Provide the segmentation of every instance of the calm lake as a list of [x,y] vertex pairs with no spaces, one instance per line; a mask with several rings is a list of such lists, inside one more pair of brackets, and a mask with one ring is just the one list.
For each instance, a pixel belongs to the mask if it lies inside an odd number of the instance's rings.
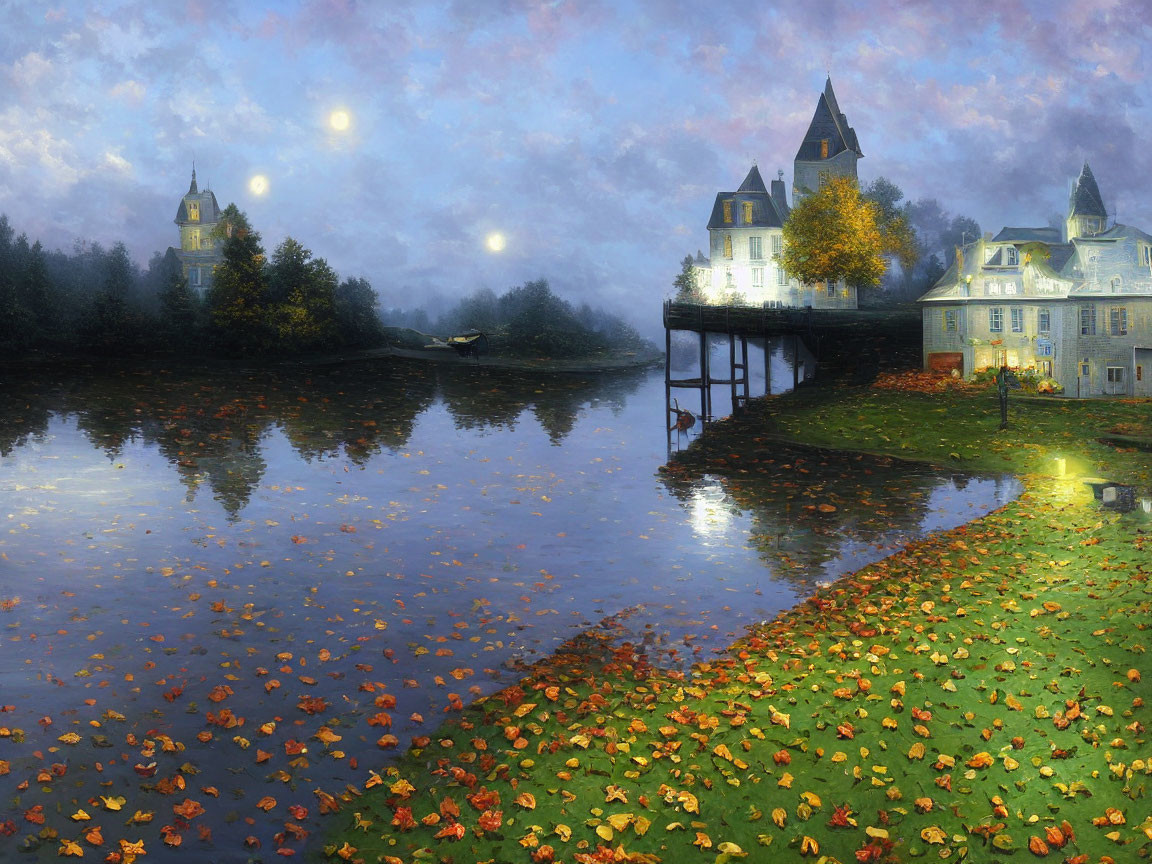
[[[722,650],[747,626],[799,601],[815,584],[877,559],[922,533],[961,524],[1017,495],[1011,479],[935,474],[875,460],[783,450],[749,474],[733,469],[698,476],[659,471],[667,460],[662,369],[595,377],[538,375],[395,361],[303,371],[93,369],[9,376],[0,387],[0,857],[34,845],[32,859],[55,860],[64,840],[75,840],[97,861],[124,839],[146,842],[148,861],[275,859],[277,846],[304,852],[321,832],[317,788],[333,795],[363,782],[415,736],[433,734],[445,709],[518,680],[520,665],[541,658],[581,630],[608,619],[621,638],[645,645],[654,664],[678,667]],[[367,724],[384,707],[393,725]],[[98,825],[103,846],[83,838]]]

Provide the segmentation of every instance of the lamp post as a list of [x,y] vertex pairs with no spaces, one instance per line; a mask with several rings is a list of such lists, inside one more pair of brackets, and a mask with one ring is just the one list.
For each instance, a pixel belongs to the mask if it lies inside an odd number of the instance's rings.
[[965,286],[965,296],[970,296],[970,286],[973,278],[972,274],[966,275],[964,280]]

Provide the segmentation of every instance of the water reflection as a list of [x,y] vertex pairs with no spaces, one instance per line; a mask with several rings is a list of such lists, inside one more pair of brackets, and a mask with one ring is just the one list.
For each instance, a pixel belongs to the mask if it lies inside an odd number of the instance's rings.
[[943,478],[931,469],[880,457],[779,447],[770,451],[752,450],[747,455],[706,461],[697,454],[674,458],[663,474],[668,490],[687,507],[693,526],[704,542],[725,531],[737,514],[750,520],[749,540],[775,575],[809,586],[888,555],[890,550],[931,531],[948,529],[1009,501],[1019,493],[1019,484],[1011,478],[958,474]]
[[384,450],[397,450],[407,446],[418,418],[439,400],[443,402],[457,430],[482,433],[512,429],[527,411],[537,419],[553,445],[560,446],[576,427],[580,412],[591,404],[619,409],[644,378],[643,374],[608,375],[593,379],[481,368],[441,367],[410,361],[386,361],[319,370],[248,373],[220,370],[84,369],[71,371],[62,384],[59,375],[43,370],[16,378],[0,390],[0,455],[6,456],[47,434],[52,417],[74,417],[76,428],[111,461],[119,458],[128,444],[138,442],[158,450],[178,474],[190,504],[204,486],[233,520],[239,517],[269,469],[263,451],[270,430],[281,430],[298,456],[307,462],[340,457],[359,467]]

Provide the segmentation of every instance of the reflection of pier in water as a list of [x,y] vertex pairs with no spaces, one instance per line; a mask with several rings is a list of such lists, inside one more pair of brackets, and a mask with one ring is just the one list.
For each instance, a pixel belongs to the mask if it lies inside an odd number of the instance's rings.
[[[713,386],[728,387],[732,414],[742,411],[751,397],[795,388],[815,375],[816,368],[855,368],[858,374],[879,371],[881,347],[920,344],[920,313],[915,310],[830,310],[805,308],[722,306],[664,301],[663,320],[666,333],[665,395],[668,414],[672,413],[674,389],[698,390],[700,423],[707,423],[717,418],[713,409]],[[673,378],[673,331],[697,334],[697,376]],[[726,371],[714,372],[713,347],[717,341],[728,344]],[[773,357],[777,355],[791,372],[791,382],[773,378]],[[750,345],[763,360],[750,365]],[[760,375],[753,365],[763,367],[762,387],[754,393]],[[672,430],[667,437],[671,449]]]

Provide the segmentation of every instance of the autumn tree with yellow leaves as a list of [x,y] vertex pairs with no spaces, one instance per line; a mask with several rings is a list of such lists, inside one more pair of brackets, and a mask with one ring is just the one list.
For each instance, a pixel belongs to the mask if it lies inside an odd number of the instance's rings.
[[831,284],[841,280],[860,289],[878,285],[888,266],[887,256],[896,256],[907,269],[915,264],[917,253],[915,239],[907,222],[899,212],[886,216],[877,204],[863,196],[854,179],[836,175],[826,175],[820,189],[801,200],[792,210],[783,228],[784,244],[781,260],[785,271],[802,282]]

